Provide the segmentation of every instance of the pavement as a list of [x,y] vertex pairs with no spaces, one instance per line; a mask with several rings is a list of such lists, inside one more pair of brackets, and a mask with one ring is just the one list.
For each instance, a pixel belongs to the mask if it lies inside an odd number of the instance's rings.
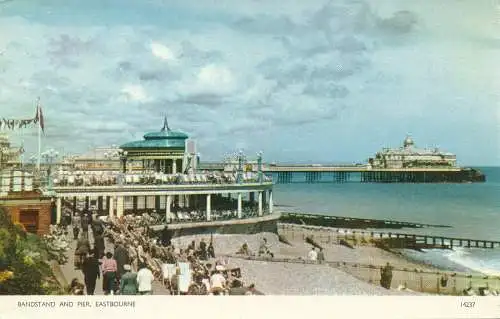
[[[76,249],[76,245],[77,241],[73,239],[73,234],[71,229],[67,236],[71,240],[70,244],[70,248],[67,252],[68,262],[65,264],[60,266],[62,273],[68,284],[76,277],[79,281],[79,282],[84,283],[84,276],[82,271],[74,268],[74,253]],[[160,295],[170,295],[170,293],[160,281],[156,280],[152,284],[153,290],[153,294]],[[104,295],[102,288],[103,285],[102,280],[103,276],[101,275],[96,282],[95,295]],[[107,240],[106,237],[105,242],[106,252],[109,251],[114,252],[114,245]],[[93,235],[91,230],[89,228],[89,240],[91,244],[91,247],[93,247]]]

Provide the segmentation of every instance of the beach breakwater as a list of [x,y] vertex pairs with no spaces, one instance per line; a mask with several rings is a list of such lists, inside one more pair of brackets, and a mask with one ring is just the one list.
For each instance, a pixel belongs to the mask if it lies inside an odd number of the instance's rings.
[[451,227],[447,225],[437,225],[412,222],[407,222],[392,220],[386,220],[337,216],[313,214],[293,212],[282,213],[279,222],[293,224],[301,224],[317,226],[348,228],[358,229],[377,228],[390,229],[413,228],[438,227]]
[[[306,224],[299,225],[280,222],[280,229],[291,230],[293,235],[293,227],[298,227],[324,230],[331,234],[335,234],[335,238],[340,238],[346,240],[355,244],[360,243],[371,243],[382,249],[413,249],[417,250],[428,249],[452,249],[455,247],[478,248],[485,248],[489,249],[500,248],[500,241],[495,241],[478,239],[462,238],[454,238],[450,237],[426,235],[402,233],[385,232],[360,229],[347,227],[342,228],[336,227],[319,226]],[[330,238],[332,236],[322,235]]]

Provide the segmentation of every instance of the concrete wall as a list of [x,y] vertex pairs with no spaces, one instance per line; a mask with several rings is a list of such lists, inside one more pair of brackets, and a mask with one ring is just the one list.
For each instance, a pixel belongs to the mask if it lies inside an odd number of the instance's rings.
[[214,234],[255,234],[265,232],[278,233],[277,224],[278,220],[276,219],[252,223],[245,223],[225,225],[203,226],[189,228],[177,229],[170,230],[172,233],[172,238],[186,236],[199,235],[203,234],[207,235]]

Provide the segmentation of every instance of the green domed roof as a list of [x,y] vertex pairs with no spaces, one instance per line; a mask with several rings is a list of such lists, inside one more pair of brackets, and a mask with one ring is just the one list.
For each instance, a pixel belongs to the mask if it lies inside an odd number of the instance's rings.
[[138,149],[163,149],[167,148],[176,149],[185,149],[185,141],[188,137],[188,135],[182,132],[178,131],[173,131],[165,124],[162,130],[155,132],[151,132],[147,133],[143,136],[145,140],[130,142],[122,145],[119,147],[125,150]]
[[156,132],[152,132],[146,133],[143,138],[147,140],[152,139],[187,139],[188,135],[182,132],[169,130],[161,130],[163,131]]

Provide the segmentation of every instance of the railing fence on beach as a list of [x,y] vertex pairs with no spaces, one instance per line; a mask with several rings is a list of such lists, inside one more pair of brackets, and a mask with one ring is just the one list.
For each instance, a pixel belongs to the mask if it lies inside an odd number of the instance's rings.
[[[446,271],[424,271],[417,269],[393,268],[392,272],[393,276],[391,284],[392,288],[404,287],[413,291],[428,293],[450,295],[463,295],[465,290],[472,289],[477,294],[481,294],[481,290],[495,291],[496,295],[500,290],[500,277],[475,275],[463,273],[457,273]],[[328,265],[338,268],[362,280],[376,285],[380,285],[381,273],[381,266],[339,262],[332,262]]]
[[[477,294],[480,294],[487,289],[495,295],[500,295],[500,277],[475,275],[463,273],[458,273],[447,271],[428,271],[416,269],[398,268],[392,268],[392,274],[391,289],[405,288],[417,292],[447,295],[464,295],[466,290],[471,289]],[[343,271],[361,280],[380,286],[382,265],[375,265],[336,261],[326,261],[323,264]],[[270,262],[277,262],[310,265],[317,265],[319,263],[300,258],[278,258],[232,255],[227,255],[227,257]]]
[[[485,289],[497,292],[500,292],[500,277],[476,275],[465,273],[446,271],[426,271],[419,269],[393,268],[393,278],[391,288],[397,288],[403,286],[410,290],[427,293],[431,293],[457,295],[463,294],[464,290],[471,288],[477,292]],[[349,230],[349,235],[347,230],[337,229],[327,229],[316,227],[312,227],[287,224],[278,224],[278,228],[281,235],[292,241],[306,241],[307,238],[311,238],[320,245],[339,245],[344,238],[350,238],[350,241],[361,244],[368,243],[369,238],[380,238],[376,233],[365,231],[357,231]],[[338,268],[364,281],[370,282],[380,286],[380,276],[381,272],[380,268],[385,265],[374,265],[344,262],[345,261],[331,261],[327,263],[333,267]],[[282,261],[288,262],[311,263],[305,260],[301,260],[291,261],[289,258]],[[384,238],[388,238],[388,234],[384,234]]]
[[306,237],[304,230],[309,230],[323,231],[322,233],[314,235],[315,239],[329,244],[334,239],[338,245],[341,238],[347,240],[353,241],[355,243],[368,243],[368,239],[372,241],[377,240],[382,241],[387,248],[397,248],[401,249],[405,248],[416,249],[436,248],[441,249],[453,249],[454,247],[477,248],[487,248],[489,249],[500,248],[500,241],[484,240],[461,238],[403,233],[375,231],[360,230],[336,228],[330,228],[318,226],[300,225],[279,223],[279,230],[286,233],[294,239],[296,235],[294,229],[300,229],[301,237]]

